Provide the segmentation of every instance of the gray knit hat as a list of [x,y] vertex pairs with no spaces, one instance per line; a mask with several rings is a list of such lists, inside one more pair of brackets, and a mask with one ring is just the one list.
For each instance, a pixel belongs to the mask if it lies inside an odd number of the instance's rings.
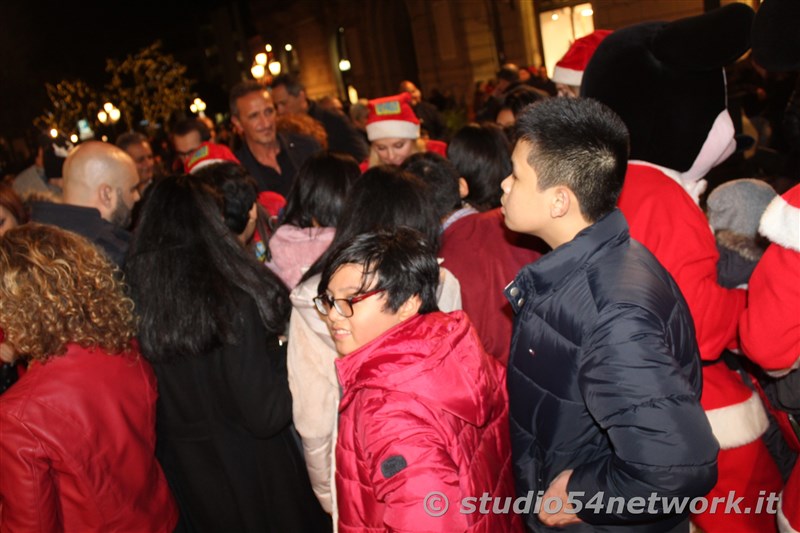
[[774,189],[765,182],[757,179],[738,179],[723,184],[717,187],[710,193],[707,203],[707,214],[709,222],[715,231],[724,230],[751,237],[756,236],[760,219],[767,206],[776,195]]

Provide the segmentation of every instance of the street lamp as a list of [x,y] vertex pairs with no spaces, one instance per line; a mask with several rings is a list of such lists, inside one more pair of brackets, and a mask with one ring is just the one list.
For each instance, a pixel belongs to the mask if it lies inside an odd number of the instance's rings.
[[268,68],[270,72],[273,76],[278,76],[280,73],[282,68],[280,62],[276,60],[274,60],[269,63]]
[[111,102],[106,102],[103,106],[103,110],[98,112],[97,117],[100,122],[105,125],[109,124],[114,125],[121,118],[121,113],[119,109],[114,106]]
[[203,100],[198,97],[194,99],[192,104],[190,105],[190,109],[192,113],[197,113],[201,117],[205,117],[204,112],[206,108],[206,104]]
[[51,137],[54,139],[58,137],[58,131],[56,128],[52,128],[49,132]]

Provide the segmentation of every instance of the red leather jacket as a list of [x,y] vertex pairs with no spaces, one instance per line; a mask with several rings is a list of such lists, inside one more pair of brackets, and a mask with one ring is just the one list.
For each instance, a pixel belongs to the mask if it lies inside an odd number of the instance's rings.
[[87,349],[70,344],[65,355],[53,357],[45,363],[32,363],[24,376],[0,398],[0,531],[104,531],[171,532],[177,523],[177,510],[162,471],[154,456],[156,384],[150,365],[134,350],[121,355],[110,355],[98,349]]
[[[336,362],[344,394],[340,404],[339,437],[336,453],[337,469],[336,474],[340,533],[389,530],[396,531],[476,531],[496,533],[517,530],[519,526],[518,516],[511,514],[462,513],[462,498],[479,498],[485,493],[503,499],[514,495],[510,461],[507,394],[504,368],[484,351],[474,330],[464,312],[457,311],[449,314],[438,312],[416,316],[400,324],[367,345]],[[426,496],[436,491],[449,500],[449,508],[439,517],[426,511]],[[427,501],[428,509],[435,514],[442,510],[440,496],[436,495]]]

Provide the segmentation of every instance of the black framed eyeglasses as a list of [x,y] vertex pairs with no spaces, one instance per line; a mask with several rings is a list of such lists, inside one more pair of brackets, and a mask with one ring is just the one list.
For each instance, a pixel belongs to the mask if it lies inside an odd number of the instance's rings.
[[378,289],[348,298],[333,299],[329,294],[321,294],[312,299],[317,309],[322,315],[327,316],[332,308],[336,310],[342,317],[348,318],[353,316],[353,305],[370,297],[380,293],[385,292],[385,289]]

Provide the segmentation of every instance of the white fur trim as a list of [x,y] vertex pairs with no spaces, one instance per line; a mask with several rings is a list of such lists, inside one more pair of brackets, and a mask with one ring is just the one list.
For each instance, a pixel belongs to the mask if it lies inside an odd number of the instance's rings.
[[370,141],[389,138],[404,138],[415,139],[420,137],[420,125],[410,122],[402,120],[380,120],[366,125],[367,136]]
[[781,498],[778,506],[777,521],[778,529],[779,533],[800,533],[800,531],[794,529],[785,515],[783,511],[783,494],[781,494]]
[[783,198],[779,196],[772,200],[766,209],[760,221],[759,232],[770,241],[790,250],[800,251],[800,208],[791,205]]
[[220,163],[231,162],[225,159],[220,158],[218,159],[207,159],[200,161],[193,166],[188,173],[194,175],[201,169],[211,165]]
[[583,71],[566,68],[556,65],[551,80],[555,83],[559,83],[567,85],[579,87],[582,82]]
[[730,449],[746,445],[756,440],[767,430],[769,422],[763,406],[758,396],[754,392],[747,401],[736,404],[706,411],[706,415],[711,426],[713,434],[717,439],[721,449]]

